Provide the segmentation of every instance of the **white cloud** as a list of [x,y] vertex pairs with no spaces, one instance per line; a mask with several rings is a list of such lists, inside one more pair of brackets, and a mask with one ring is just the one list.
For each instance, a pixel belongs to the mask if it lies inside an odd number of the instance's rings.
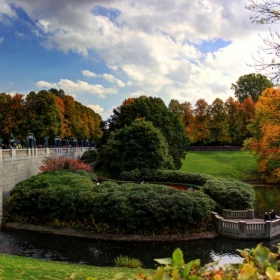
[[83,70],[82,73],[84,76],[89,77],[96,77],[98,76],[94,73],[88,70]]
[[103,108],[99,105],[95,105],[91,104],[86,106],[95,111],[95,113],[101,114],[102,112],[103,114],[104,109],[105,108]]
[[0,43],[4,41],[4,37],[0,37]]
[[[227,1],[223,0],[203,0],[197,1],[175,0],[145,0],[141,1],[107,0],[85,0],[81,1],[71,0],[50,1],[23,0],[4,0],[4,4],[0,4],[0,21],[2,13],[11,17],[16,15],[5,2],[21,7],[36,24],[33,31],[42,39],[41,43],[48,49],[55,49],[65,53],[74,52],[79,54],[86,61],[93,61],[97,60],[107,66],[108,71],[103,69],[93,72],[89,70],[82,70],[82,76],[89,78],[98,78],[98,84],[92,84],[80,80],[74,81],[58,77],[59,82],[51,83],[44,80],[37,82],[38,87],[55,87],[62,88],[69,94],[79,95],[85,93],[106,99],[108,94],[115,94],[114,99],[117,107],[129,95],[135,97],[142,95],[156,96],[160,97],[167,103],[172,99],[176,99],[181,102],[188,101],[195,103],[199,98],[203,98],[208,102],[212,102],[218,97],[224,100],[233,94],[230,87],[240,76],[249,73],[255,72],[254,68],[247,66],[253,63],[252,54],[262,42],[259,35],[267,31],[267,26],[251,24],[250,19],[251,13],[244,8],[248,4],[248,0]],[[231,43],[227,46],[204,54],[201,50],[203,43],[217,42],[217,38]],[[96,5],[102,6],[111,17],[104,13],[98,14],[98,9]],[[124,95],[117,94],[120,87]],[[107,87],[109,81],[113,87]],[[93,67],[89,69],[98,69]]]
[[105,98],[107,94],[116,94],[118,90],[111,88],[106,88],[99,84],[90,84],[86,82],[82,81],[79,80],[75,82],[68,79],[60,79],[60,81],[56,83],[51,83],[44,81],[38,81],[36,84],[37,87],[42,88],[61,88],[69,94],[76,93],[74,94],[79,94],[85,92],[94,95],[96,95],[101,98]]
[[88,70],[83,70],[82,73],[84,76],[89,77],[101,77],[105,79],[107,81],[111,83],[117,84],[120,87],[124,87],[125,85],[126,84],[119,79],[114,76],[115,75],[105,73],[100,75],[98,75]]

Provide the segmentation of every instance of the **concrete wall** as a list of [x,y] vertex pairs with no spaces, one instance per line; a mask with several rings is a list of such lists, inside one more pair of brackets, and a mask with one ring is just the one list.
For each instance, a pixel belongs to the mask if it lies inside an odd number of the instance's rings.
[[39,173],[39,168],[43,159],[47,156],[54,156],[56,157],[63,156],[71,158],[80,158],[84,152],[90,148],[82,147],[77,148],[49,148],[39,149],[35,148],[31,149],[0,149],[0,226],[1,224],[2,209],[6,202],[13,187],[18,183],[30,177]]

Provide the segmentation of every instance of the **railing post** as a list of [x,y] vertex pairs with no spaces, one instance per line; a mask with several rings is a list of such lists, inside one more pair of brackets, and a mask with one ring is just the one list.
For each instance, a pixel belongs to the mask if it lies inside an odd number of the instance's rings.
[[252,209],[248,209],[248,218],[250,219],[254,219],[254,210]]
[[225,219],[229,219],[233,217],[231,217],[232,215],[231,211],[232,212],[230,209],[223,209],[223,213],[222,215]]
[[272,230],[272,222],[270,221],[265,221],[265,233],[266,237],[270,238],[269,239],[271,238]]
[[48,155],[49,153],[49,147],[46,147],[45,150],[45,154]]
[[239,221],[238,223],[238,227],[239,237],[246,237],[247,235],[246,225],[247,225],[245,221]]
[[10,156],[12,157],[16,157],[16,149],[10,149]]

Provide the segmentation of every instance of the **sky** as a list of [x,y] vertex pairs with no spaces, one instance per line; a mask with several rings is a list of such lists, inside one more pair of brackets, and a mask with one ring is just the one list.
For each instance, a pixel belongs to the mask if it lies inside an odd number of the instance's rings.
[[167,107],[172,98],[181,102],[190,102],[194,107],[197,99],[204,98],[210,105],[217,97],[225,101],[230,96],[234,97],[234,93],[231,89],[231,84],[236,82],[240,76],[256,72],[254,66],[254,60],[262,43],[262,39],[268,35],[269,26],[252,24],[250,18],[253,14],[244,7],[250,4],[248,0],[127,0],[0,0],[0,92],[5,92],[12,95],[16,93],[27,94],[31,91],[47,90],[51,88],[62,89],[80,103],[91,108],[106,121],[113,113],[113,109],[121,105],[125,99],[142,95],[162,98]]

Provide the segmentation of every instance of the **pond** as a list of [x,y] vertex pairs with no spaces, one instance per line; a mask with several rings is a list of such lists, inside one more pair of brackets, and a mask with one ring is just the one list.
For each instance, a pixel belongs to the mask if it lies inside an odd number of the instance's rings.
[[[200,259],[202,264],[220,260],[220,264],[229,263],[237,263],[243,261],[236,249],[252,248],[261,242],[272,250],[276,251],[275,245],[280,243],[280,238],[270,241],[258,240],[252,241],[237,240],[228,238],[220,237],[212,239],[178,242],[131,242],[93,241],[93,240],[33,232],[17,230],[2,230],[0,233],[0,253],[25,256],[48,260],[63,261],[70,263],[74,263],[87,264],[101,266],[110,266],[114,265],[114,260],[117,256],[121,255],[140,259],[144,268],[156,268],[155,258],[162,258],[171,257],[174,250],[179,247],[184,252],[184,258],[186,262],[196,259]],[[277,214],[280,214],[280,189],[271,187],[269,188],[256,188],[255,216],[262,218],[265,211],[275,210]]]
[[[202,264],[220,260],[220,264],[231,263],[237,263],[243,261],[236,249],[254,248],[261,241],[244,241],[221,237],[210,239],[182,242],[121,242],[95,241],[87,239],[78,238],[35,232],[16,230],[4,230],[0,232],[0,253],[50,260],[72,263],[87,264],[99,266],[113,266],[115,258],[120,255],[141,259],[144,268],[155,268],[157,263],[153,259],[171,257],[173,252],[176,248],[180,248],[184,254],[184,258],[186,262],[196,259],[200,259]],[[272,242],[267,241],[263,243],[273,250],[273,245],[279,243],[280,239]]]

